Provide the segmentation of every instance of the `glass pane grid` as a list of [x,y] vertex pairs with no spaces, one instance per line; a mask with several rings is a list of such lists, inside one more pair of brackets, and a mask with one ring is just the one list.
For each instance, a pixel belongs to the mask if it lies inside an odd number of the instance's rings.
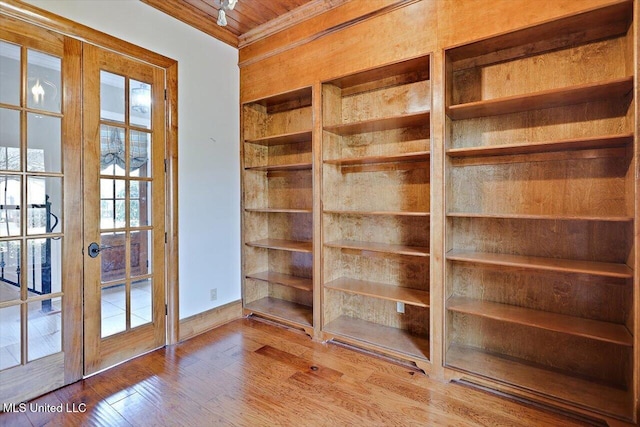
[[151,256],[152,243],[151,208],[151,187],[153,179],[151,172],[151,85],[101,71],[101,157],[100,161],[101,247],[102,268],[101,273],[102,311],[102,337],[107,337],[150,323],[153,315]]
[[27,363],[33,360],[62,351],[62,258],[63,224],[62,193],[64,172],[62,161],[62,58],[7,42],[0,42],[0,67],[4,73],[0,90],[0,236],[0,354],[0,369]]

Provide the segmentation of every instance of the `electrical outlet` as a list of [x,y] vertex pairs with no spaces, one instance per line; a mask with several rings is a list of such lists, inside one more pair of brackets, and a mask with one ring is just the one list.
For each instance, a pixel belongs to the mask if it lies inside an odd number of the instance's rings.
[[405,313],[405,304],[402,302],[397,302],[397,312],[403,314]]
[[210,290],[210,300],[213,301],[217,300],[217,288],[214,288]]

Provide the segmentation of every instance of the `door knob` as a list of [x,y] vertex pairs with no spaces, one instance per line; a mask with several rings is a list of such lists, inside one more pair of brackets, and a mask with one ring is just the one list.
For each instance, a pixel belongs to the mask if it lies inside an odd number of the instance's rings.
[[94,258],[98,256],[100,252],[101,249],[98,243],[94,242],[88,246],[88,253],[91,258]]

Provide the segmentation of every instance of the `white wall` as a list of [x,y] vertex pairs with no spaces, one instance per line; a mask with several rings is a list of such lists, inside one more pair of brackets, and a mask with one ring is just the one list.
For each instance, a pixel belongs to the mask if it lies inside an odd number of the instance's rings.
[[[185,318],[240,298],[240,196],[238,143],[239,139],[239,75],[237,50],[152,8],[137,0],[26,0],[26,2],[145,48],[178,61],[179,171],[180,318]],[[217,288],[217,301],[210,301],[210,288]]]

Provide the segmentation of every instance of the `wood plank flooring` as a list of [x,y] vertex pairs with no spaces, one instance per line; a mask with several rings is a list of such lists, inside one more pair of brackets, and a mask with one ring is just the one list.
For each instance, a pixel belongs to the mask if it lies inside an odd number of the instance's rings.
[[527,406],[478,390],[455,384],[444,384],[429,378],[418,371],[336,345],[313,342],[302,333],[250,318],[238,320],[175,346],[158,350],[46,395],[29,403],[40,405],[70,405],[71,409],[86,405],[86,412],[68,413],[33,412],[0,414],[0,425],[6,426],[344,426],[576,426],[584,424],[564,416]]

